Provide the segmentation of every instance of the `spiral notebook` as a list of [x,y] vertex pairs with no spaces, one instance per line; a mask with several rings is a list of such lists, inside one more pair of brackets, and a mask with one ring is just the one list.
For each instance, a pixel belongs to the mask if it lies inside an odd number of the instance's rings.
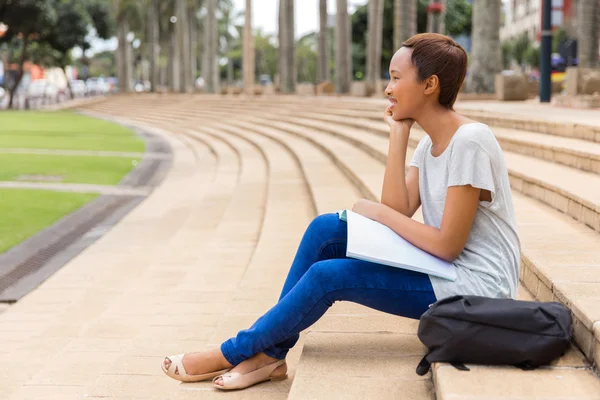
[[362,260],[423,273],[453,281],[456,280],[456,267],[451,263],[434,256],[413,245],[404,239],[387,226],[367,218],[350,210],[342,210],[337,213],[340,219],[347,222],[348,226],[347,251],[345,256]]

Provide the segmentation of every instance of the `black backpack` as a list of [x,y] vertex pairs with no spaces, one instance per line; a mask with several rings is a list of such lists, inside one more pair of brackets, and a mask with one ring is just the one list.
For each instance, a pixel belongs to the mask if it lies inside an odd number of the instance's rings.
[[421,317],[418,329],[418,337],[429,350],[416,369],[417,375],[424,375],[429,371],[431,362],[447,362],[461,370],[469,371],[463,363],[495,365],[511,365],[528,370],[547,364],[564,354],[569,347],[572,335],[572,321],[570,311],[559,302],[541,302],[458,295],[439,300],[430,307]]

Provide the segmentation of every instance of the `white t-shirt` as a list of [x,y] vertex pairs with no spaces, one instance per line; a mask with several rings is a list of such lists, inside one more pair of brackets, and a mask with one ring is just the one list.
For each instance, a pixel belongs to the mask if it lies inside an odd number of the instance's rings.
[[438,158],[431,155],[432,142],[428,134],[419,142],[410,165],[419,168],[419,188],[424,223],[440,229],[448,187],[467,185],[491,191],[492,202],[480,201],[468,239],[464,249],[454,263],[457,269],[457,278],[455,282],[433,276],[430,277],[437,300],[457,294],[482,296],[498,298],[515,298],[518,284],[520,263],[520,242],[518,236],[514,208],[507,169],[502,151],[493,133],[487,125],[480,123],[470,123],[459,127],[444,152]]

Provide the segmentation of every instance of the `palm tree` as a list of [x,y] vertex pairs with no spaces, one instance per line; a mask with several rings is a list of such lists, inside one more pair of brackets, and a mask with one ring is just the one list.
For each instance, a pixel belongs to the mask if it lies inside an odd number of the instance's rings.
[[209,93],[214,93],[218,92],[219,80],[218,62],[217,58],[218,30],[216,14],[217,8],[217,0],[207,0],[206,3],[207,14],[204,22],[203,33],[204,38],[203,55],[203,66],[202,71],[205,83],[205,90]]
[[381,74],[381,52],[383,28],[383,8],[384,4],[383,0],[369,0],[368,27],[367,59],[366,72],[367,78],[366,80],[369,86],[369,91],[376,90],[377,83]]
[[187,13],[188,19],[188,25],[190,37],[189,44],[190,74],[190,82],[192,89],[194,87],[198,69],[198,29],[199,25],[198,20],[198,10],[201,8],[203,1],[199,0],[188,0],[188,9]]
[[318,81],[321,82],[330,80],[329,56],[328,37],[329,32],[327,24],[328,15],[327,14],[327,0],[319,0],[319,23],[318,48]]
[[188,5],[186,0],[176,0],[176,8],[175,12],[176,20],[175,27],[176,43],[175,57],[180,60],[180,68],[173,73],[180,75],[177,78],[179,85],[175,85],[175,89],[183,93],[192,92],[191,80],[192,76],[191,65],[190,43],[189,24],[189,20],[186,14],[188,10]]
[[112,11],[115,16],[118,31],[117,34],[118,39],[117,60],[117,71],[119,83],[119,90],[122,92],[128,92],[130,89],[130,83],[132,78],[133,66],[132,46],[128,39],[130,31],[130,22],[137,26],[141,25],[141,21],[139,5],[136,0],[112,0],[111,5]]
[[279,0],[279,60],[280,82],[280,89],[282,93],[293,93],[295,90],[296,77],[295,54],[294,25],[294,0]]
[[336,93],[348,93],[350,89],[350,85],[352,70],[352,65],[350,61],[350,26],[348,12],[348,0],[336,0],[337,9],[336,16],[336,40],[335,57],[336,71],[335,75],[336,79]]
[[578,54],[579,66],[583,68],[593,68],[598,67],[598,50],[599,44],[598,39],[600,31],[600,4],[598,0],[579,0],[577,11],[577,20]]
[[252,14],[251,10],[252,4],[252,0],[246,0],[245,20],[243,38],[243,66],[244,88],[247,94],[253,94],[255,67],[255,54],[252,30]]
[[394,7],[394,50],[398,50],[403,42],[417,33],[417,0],[395,0]]
[[470,69],[467,81],[467,86],[470,91],[478,93],[494,93],[494,81],[496,73],[500,72],[502,68],[502,56],[499,36],[500,20],[500,1],[496,0],[474,0],[472,16],[473,23],[472,32],[472,47]]
[[147,22],[148,26],[148,47],[150,62],[150,77],[151,89],[154,93],[157,89],[159,79],[159,64],[158,66],[160,49],[159,42],[159,35],[160,31],[159,24],[159,0],[149,0],[148,7],[148,18]]

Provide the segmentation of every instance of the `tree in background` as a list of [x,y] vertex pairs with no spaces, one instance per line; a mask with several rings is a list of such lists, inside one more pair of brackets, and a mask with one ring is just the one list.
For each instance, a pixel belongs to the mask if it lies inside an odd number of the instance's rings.
[[[92,46],[88,41],[88,34],[90,27],[93,27],[100,38],[107,39],[112,35],[113,29],[110,16],[110,12],[106,3],[95,0],[55,0],[54,5],[57,15],[58,23],[52,27],[46,39],[47,44],[56,51],[56,58],[53,65],[58,66],[66,72],[66,67],[71,64],[71,50],[76,47],[81,48],[84,52]],[[70,80],[66,79],[72,99],[74,97],[70,85]]]
[[[357,8],[352,17],[352,41],[353,73],[355,79],[362,79],[365,75],[368,22],[368,4]],[[446,34],[451,36],[470,35],[472,29],[471,18],[472,8],[470,3],[466,0],[448,0],[446,12]],[[387,76],[387,69],[391,58],[397,49],[394,45],[394,7],[394,0],[384,0],[384,14],[381,59],[381,71],[379,76]],[[427,7],[430,0],[419,0],[417,11],[417,33],[426,32],[427,24]]]
[[57,23],[57,14],[54,8],[54,1],[50,0],[21,0],[21,1],[3,5],[0,9],[0,21],[4,22],[8,28],[4,34],[0,39],[0,43],[6,43],[8,46],[8,62],[17,64],[17,74],[7,88],[9,92],[9,109],[13,106],[14,95],[24,75],[24,64],[28,59],[30,47],[35,43],[40,43],[43,45],[50,34],[53,28]]
[[473,38],[469,69],[467,75],[467,87],[471,92],[480,93],[494,93],[495,89],[495,75],[502,70],[502,52],[499,35],[500,21],[500,1],[496,0],[473,0],[473,29],[472,36]]

